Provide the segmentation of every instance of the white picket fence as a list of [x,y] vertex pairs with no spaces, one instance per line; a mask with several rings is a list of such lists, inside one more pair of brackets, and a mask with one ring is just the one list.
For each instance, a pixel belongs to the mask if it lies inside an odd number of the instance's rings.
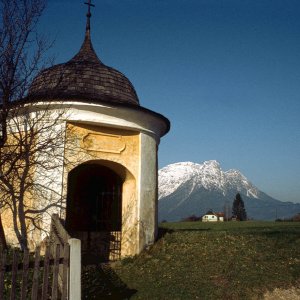
[[[81,241],[78,239],[72,238],[65,229],[62,223],[57,214],[53,214],[52,217],[51,227],[50,234],[50,244],[54,245],[58,244],[63,245],[67,243],[70,247],[69,258],[69,274],[67,282],[68,286],[67,288],[68,292],[68,300],[81,300]],[[59,268],[59,277],[62,278],[63,276],[63,269],[61,265]],[[63,279],[59,280],[60,289],[62,290],[66,287],[63,286]]]

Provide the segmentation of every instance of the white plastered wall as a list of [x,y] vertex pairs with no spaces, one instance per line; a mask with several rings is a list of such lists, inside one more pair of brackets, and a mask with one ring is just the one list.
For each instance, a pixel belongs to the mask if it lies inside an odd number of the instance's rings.
[[146,246],[151,244],[155,241],[157,228],[156,212],[157,208],[157,145],[155,139],[147,134],[141,133],[140,136],[140,169],[138,191],[138,197],[139,201],[138,205],[139,233],[139,246],[138,253]]
[[[124,107],[116,107],[105,105],[70,101],[66,102],[37,103],[31,106],[32,112],[43,110],[43,108],[50,110],[61,110],[65,109],[66,113],[62,118],[61,127],[56,130],[65,130],[66,121],[70,121],[99,126],[105,126],[109,128],[132,130],[139,133],[140,152],[138,172],[135,176],[136,196],[136,207],[132,209],[133,214],[135,221],[135,225],[137,229],[135,247],[127,253],[131,255],[139,253],[145,246],[154,243],[157,227],[157,146],[162,135],[166,133],[167,124],[159,116],[146,111],[141,111]],[[56,200],[61,199],[61,204],[65,204],[64,186],[66,183],[66,175],[64,165],[58,165],[57,169],[46,174],[49,178],[49,185],[51,189],[58,192],[58,194],[49,195],[50,198],[54,196]],[[44,216],[46,231],[49,225],[51,212],[57,213],[58,209],[50,209]],[[36,207],[42,207],[40,202]],[[37,183],[40,179],[37,176]],[[61,216],[65,215],[62,212]],[[42,234],[41,238],[45,237]]]

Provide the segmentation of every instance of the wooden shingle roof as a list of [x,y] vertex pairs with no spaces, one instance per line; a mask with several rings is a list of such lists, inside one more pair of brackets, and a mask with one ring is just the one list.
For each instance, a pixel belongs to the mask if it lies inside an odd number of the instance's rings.
[[69,61],[65,63],[56,65],[42,71],[33,81],[28,94],[28,98],[32,100],[48,100],[52,99],[65,100],[87,100],[95,102],[109,102],[123,104],[139,105],[138,97],[134,88],[130,81],[120,72],[103,64],[98,57],[93,48],[89,30],[87,30],[84,41],[79,52]]

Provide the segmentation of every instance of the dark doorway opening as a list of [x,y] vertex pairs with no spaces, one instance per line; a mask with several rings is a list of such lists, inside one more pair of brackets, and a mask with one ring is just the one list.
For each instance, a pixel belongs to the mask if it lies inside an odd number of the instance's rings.
[[81,238],[82,244],[82,250],[86,257],[104,260],[109,260],[113,253],[117,251],[117,256],[120,255],[120,241],[122,222],[122,180],[116,173],[107,167],[95,164],[84,164],[77,167],[70,172],[68,178],[67,210],[66,211],[66,228],[73,237]]

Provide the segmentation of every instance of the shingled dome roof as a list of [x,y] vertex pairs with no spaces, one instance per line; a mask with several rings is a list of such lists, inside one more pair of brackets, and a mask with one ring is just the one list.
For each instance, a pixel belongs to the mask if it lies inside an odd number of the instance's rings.
[[86,100],[94,102],[109,102],[123,104],[139,105],[138,97],[134,88],[130,81],[120,72],[103,64],[97,56],[93,48],[90,36],[89,27],[86,32],[84,41],[80,50],[71,60],[65,63],[56,65],[42,71],[33,81],[29,89],[28,98],[35,100]]

